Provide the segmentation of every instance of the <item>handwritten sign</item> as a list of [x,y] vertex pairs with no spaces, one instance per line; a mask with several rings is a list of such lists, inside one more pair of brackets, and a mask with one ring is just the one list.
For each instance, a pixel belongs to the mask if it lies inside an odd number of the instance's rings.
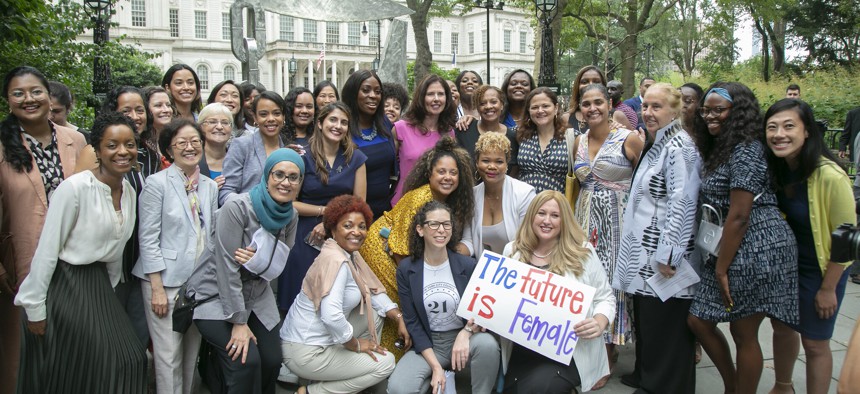
[[578,339],[573,326],[585,319],[591,306],[596,289],[561,276],[488,251],[484,251],[470,280],[457,310],[457,315],[467,319],[474,318],[476,323],[500,335],[556,361],[569,365]]

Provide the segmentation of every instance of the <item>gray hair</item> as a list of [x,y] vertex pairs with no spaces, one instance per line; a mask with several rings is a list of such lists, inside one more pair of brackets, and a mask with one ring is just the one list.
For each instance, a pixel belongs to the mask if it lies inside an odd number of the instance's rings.
[[235,128],[237,126],[233,124],[234,118],[232,112],[224,104],[216,102],[207,105],[199,112],[198,119],[198,123],[202,125],[205,120],[216,115],[223,115],[230,120],[231,128]]

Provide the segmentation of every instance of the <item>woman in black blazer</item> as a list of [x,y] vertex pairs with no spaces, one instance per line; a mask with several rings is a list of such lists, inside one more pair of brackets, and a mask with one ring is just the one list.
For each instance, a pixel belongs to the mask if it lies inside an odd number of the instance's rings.
[[500,358],[499,345],[495,338],[471,320],[467,322],[455,314],[464,291],[476,265],[473,259],[454,252],[453,248],[457,241],[451,238],[454,231],[450,208],[443,203],[432,201],[424,205],[415,216],[409,238],[411,255],[401,261],[397,269],[397,282],[403,318],[413,342],[414,352],[407,352],[399,362],[389,380],[388,393],[406,393],[425,392],[432,386],[433,394],[446,384],[445,369],[459,371],[468,366],[471,368],[471,387],[473,393],[491,393],[499,368]]

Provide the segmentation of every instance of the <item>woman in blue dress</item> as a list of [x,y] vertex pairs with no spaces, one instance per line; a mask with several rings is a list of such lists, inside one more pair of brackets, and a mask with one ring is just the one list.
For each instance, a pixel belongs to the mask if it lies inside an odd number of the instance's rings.
[[374,220],[380,217],[382,213],[391,209],[392,183],[396,176],[397,167],[395,159],[395,150],[391,132],[392,125],[385,115],[384,110],[384,100],[381,80],[373,71],[365,70],[359,70],[352,74],[344,85],[341,94],[344,102],[350,110],[350,129],[353,141],[357,146],[367,157],[367,195],[366,200],[373,212]]
[[278,306],[281,311],[287,312],[301,289],[302,282],[307,271],[317,256],[325,236],[322,220],[326,204],[334,197],[345,194],[352,194],[364,199],[367,191],[366,160],[365,154],[356,148],[350,136],[350,111],[342,102],[334,102],[321,109],[316,125],[316,129],[309,141],[308,151],[303,157],[305,165],[305,176],[298,198],[294,205],[299,214],[299,220],[296,236],[298,240],[289,254],[286,267],[278,282]]

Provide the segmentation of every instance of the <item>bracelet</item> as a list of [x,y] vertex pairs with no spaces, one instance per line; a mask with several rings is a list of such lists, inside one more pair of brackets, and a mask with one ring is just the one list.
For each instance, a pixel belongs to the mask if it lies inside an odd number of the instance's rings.
[[318,217],[323,215],[323,207],[320,206],[318,209],[318,215],[317,215]]
[[464,330],[469,333],[472,334],[474,333],[473,329],[467,325],[464,325]]
[[361,353],[361,350],[360,341],[357,337],[356,339],[357,343],[357,349],[356,353]]

